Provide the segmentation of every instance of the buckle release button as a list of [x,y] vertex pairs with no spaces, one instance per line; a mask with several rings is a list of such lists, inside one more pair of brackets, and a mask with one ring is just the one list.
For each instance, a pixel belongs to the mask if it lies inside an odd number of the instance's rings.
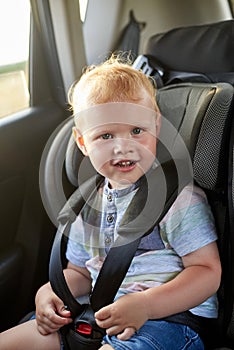
[[89,324],[83,323],[79,323],[81,324],[77,324],[76,329],[77,332],[83,335],[90,336],[92,333],[92,328]]

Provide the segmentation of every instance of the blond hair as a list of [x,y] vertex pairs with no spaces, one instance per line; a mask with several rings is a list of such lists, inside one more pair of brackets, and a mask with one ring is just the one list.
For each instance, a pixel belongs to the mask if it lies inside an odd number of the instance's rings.
[[96,66],[91,66],[87,68],[81,77],[80,80],[75,82],[70,89],[68,94],[69,102],[75,113],[94,105],[110,102],[130,102],[141,103],[145,97],[148,97],[152,103],[152,108],[158,111],[158,108],[155,97],[156,93],[156,89],[148,77],[141,71],[135,69],[127,62],[123,62],[119,56],[116,57],[112,55],[108,60],[101,64]]

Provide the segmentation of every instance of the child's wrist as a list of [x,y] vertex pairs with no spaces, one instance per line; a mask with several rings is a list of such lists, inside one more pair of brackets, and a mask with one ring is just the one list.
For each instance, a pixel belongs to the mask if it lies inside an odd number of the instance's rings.
[[147,318],[147,319],[151,319],[152,318],[151,316],[152,312],[151,308],[152,310],[152,301],[150,297],[146,289],[146,291],[144,291],[140,293],[142,297],[141,303],[143,304],[144,311]]

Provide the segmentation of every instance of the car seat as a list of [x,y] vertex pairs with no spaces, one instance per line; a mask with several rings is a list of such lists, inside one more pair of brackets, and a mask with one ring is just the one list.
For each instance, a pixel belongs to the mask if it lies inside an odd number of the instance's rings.
[[[223,269],[222,283],[219,291],[220,311],[218,320],[212,325],[207,348],[212,349],[222,349],[226,346],[230,349],[234,347],[234,335],[232,322],[234,273],[233,268],[233,198],[232,194],[233,150],[233,87],[230,80],[228,82],[211,82],[210,77],[205,81],[199,82],[199,78],[206,77],[206,73],[202,68],[202,63],[194,68],[189,66],[184,66],[163,65],[163,57],[156,57],[158,41],[162,47],[167,46],[165,56],[175,57],[170,50],[171,43],[181,46],[177,40],[171,40],[169,46],[166,40],[162,43],[164,35],[162,34],[150,40],[146,51],[147,64],[154,76],[161,81],[161,87],[158,92],[157,97],[160,109],[164,117],[158,149],[159,160],[163,162],[170,156],[181,157],[181,150],[177,141],[182,137],[192,160],[194,181],[205,190],[214,214],[219,235],[219,246]],[[40,174],[40,183],[43,202],[52,221],[58,226],[57,216],[70,195],[78,186],[95,173],[89,161],[81,155],[71,136],[72,118],[68,118],[55,132],[49,141],[42,158]],[[173,74],[172,80],[167,83],[167,72],[172,71],[176,73],[180,70],[190,74]],[[210,32],[210,25],[193,27],[194,33],[205,28],[206,33]],[[207,72],[218,79],[218,75],[212,73],[217,71],[212,66],[212,71]],[[183,53],[183,61],[187,62],[185,49]],[[187,28],[178,30],[182,37],[183,30],[190,30]],[[225,72],[230,79],[229,70],[230,66]],[[193,81],[194,74],[189,73],[196,73],[196,82]],[[182,47],[186,47],[186,41],[183,41]],[[173,133],[168,138],[168,130]],[[217,24],[221,29],[221,34],[223,29],[222,25]],[[206,59],[200,54],[201,61]],[[193,50],[197,52],[197,48],[193,46]],[[228,22],[232,27],[234,22]],[[177,84],[170,84],[176,80]],[[198,39],[197,46],[201,45]],[[200,39],[205,37],[197,35]],[[189,35],[189,41],[193,42]],[[217,42],[220,36],[216,36]],[[226,29],[226,21],[224,25]]]
[[[229,241],[224,233],[225,218],[227,209],[227,179],[226,172],[228,157],[228,144],[231,119],[230,114],[231,103],[233,96],[233,87],[228,84],[210,84],[187,83],[179,85],[173,85],[160,89],[158,96],[158,102],[164,116],[168,118],[174,126],[173,130],[177,130],[184,139],[193,160],[195,181],[206,190],[216,217],[219,232],[221,239],[219,243],[223,246],[219,249],[224,252],[222,259],[224,261],[227,252],[226,246]],[[71,183],[75,189],[77,185],[79,167],[82,166],[88,169],[81,155],[70,136],[70,131],[73,121],[69,118],[56,135],[42,163],[41,184],[44,182],[42,189],[45,205],[52,220],[54,220],[66,201],[66,195],[61,175],[59,183],[58,174],[62,175],[64,167],[66,175],[62,177],[66,184],[65,189]],[[224,281],[220,294],[220,302],[222,313],[220,314],[221,324],[230,317],[230,310],[226,308],[228,291],[232,289],[232,284],[229,278],[230,270]],[[167,128],[163,124],[161,140],[158,151],[162,162],[166,158],[168,153],[175,153],[175,144],[176,134],[169,140],[175,140],[169,145],[163,141],[167,138]],[[90,164],[90,169],[86,172],[87,178],[94,174]],[[220,331],[220,340],[224,338],[222,327],[218,327]],[[165,151],[164,144],[168,145]],[[61,189],[63,194],[61,197]]]

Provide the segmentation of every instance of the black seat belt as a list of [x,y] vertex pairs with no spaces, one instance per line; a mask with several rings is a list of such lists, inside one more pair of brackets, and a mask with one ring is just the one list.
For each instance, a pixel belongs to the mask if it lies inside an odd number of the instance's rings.
[[114,52],[121,52],[123,56],[124,57],[128,58],[130,56],[136,58],[138,54],[139,48],[141,31],[143,30],[146,25],[146,23],[144,22],[140,22],[136,20],[133,10],[130,10],[129,15],[129,22],[122,31],[117,43],[116,47],[114,48]]

